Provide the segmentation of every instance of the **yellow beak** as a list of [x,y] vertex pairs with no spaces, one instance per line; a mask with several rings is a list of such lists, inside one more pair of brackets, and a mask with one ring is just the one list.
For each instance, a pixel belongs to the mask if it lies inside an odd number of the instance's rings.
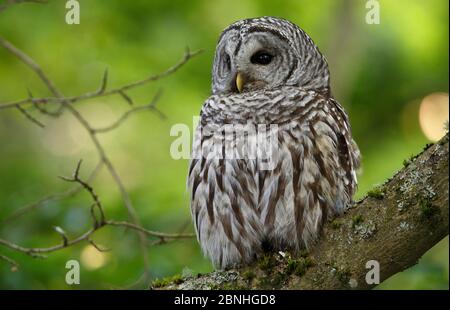
[[244,87],[244,80],[241,74],[238,71],[236,78],[236,86],[239,92],[243,92],[242,91]]

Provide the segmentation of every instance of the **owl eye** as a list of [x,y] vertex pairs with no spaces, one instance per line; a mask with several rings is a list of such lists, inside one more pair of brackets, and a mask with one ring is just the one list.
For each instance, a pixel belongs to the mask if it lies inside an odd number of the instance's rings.
[[231,60],[229,55],[227,54],[225,54],[224,63],[226,70],[229,71],[231,70]]
[[250,59],[253,64],[265,65],[269,64],[272,60],[273,59],[273,55],[263,51],[258,51],[260,52],[256,52]]

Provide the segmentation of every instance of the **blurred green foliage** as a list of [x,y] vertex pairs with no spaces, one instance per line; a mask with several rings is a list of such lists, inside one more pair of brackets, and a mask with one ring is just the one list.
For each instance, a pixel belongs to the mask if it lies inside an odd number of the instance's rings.
[[[165,122],[150,112],[135,114],[119,129],[101,136],[101,140],[123,179],[143,224],[149,229],[172,232],[192,230],[185,186],[188,161],[170,159],[169,147],[174,138],[169,135],[170,126],[177,123],[190,124],[210,92],[210,73],[215,45],[222,29],[238,19],[266,15],[278,16],[291,20],[309,33],[329,61],[334,95],[349,113],[355,139],[361,148],[363,160],[359,197],[401,168],[404,159],[420,151],[427,140],[420,130],[417,113],[420,99],[433,92],[448,92],[448,0],[381,0],[381,22],[378,26],[365,24],[365,1],[350,1],[196,0],[134,0],[81,0],[81,25],[65,24],[65,0],[54,0],[45,5],[20,4],[0,13],[0,34],[38,61],[66,95],[75,95],[98,89],[104,68],[109,68],[110,80],[108,87],[118,86],[164,70],[182,58],[185,47],[206,50],[174,75],[130,92],[137,104],[147,103],[159,88],[164,92],[158,107],[169,117]],[[69,114],[57,120],[41,118],[48,126],[41,130],[15,110],[1,110],[0,117],[0,236],[26,246],[43,247],[59,243],[61,238],[51,228],[56,225],[63,227],[72,238],[89,228],[89,197],[85,192],[69,199],[50,203],[13,221],[1,222],[16,209],[49,194],[69,189],[70,185],[58,179],[57,175],[70,175],[78,159],[83,158],[82,176],[96,165],[97,155],[87,135]],[[133,285],[143,273],[143,262],[136,235],[123,229],[107,228],[94,235],[98,243],[111,248],[102,267],[90,270],[81,258],[81,285],[74,288],[125,288]],[[0,289],[72,289],[64,283],[67,259],[78,259],[88,245],[81,244],[52,254],[46,260],[36,259],[1,248],[1,252],[20,262],[19,271],[11,272],[8,265],[0,260]],[[448,237],[422,258],[418,265],[393,277],[379,287],[386,289],[448,289]],[[151,277],[157,278],[181,272],[185,266],[196,273],[212,270],[209,261],[203,258],[196,240],[182,240],[149,249]],[[33,73],[5,50],[0,48],[0,102],[26,98],[28,87],[36,97],[50,95]],[[129,108],[122,98],[108,97],[76,104],[80,111],[96,126],[107,125]],[[102,170],[93,185],[100,196],[109,218],[127,219],[118,190],[106,171]],[[136,287],[146,287],[141,281]]]

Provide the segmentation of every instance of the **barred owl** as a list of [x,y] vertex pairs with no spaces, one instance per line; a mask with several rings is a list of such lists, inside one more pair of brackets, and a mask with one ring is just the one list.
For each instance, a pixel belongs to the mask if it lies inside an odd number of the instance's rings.
[[[267,249],[298,251],[311,248],[319,236],[324,222],[340,214],[349,206],[357,185],[356,171],[360,160],[359,150],[352,138],[347,114],[342,107],[331,95],[329,71],[326,60],[310,37],[301,29],[289,21],[272,17],[262,17],[235,22],[222,32],[216,49],[212,73],[212,95],[204,102],[194,137],[192,158],[190,163],[187,183],[190,192],[191,212],[198,240],[205,255],[209,257],[216,268],[229,268],[251,262]],[[250,151],[265,143],[269,146],[256,152]]]

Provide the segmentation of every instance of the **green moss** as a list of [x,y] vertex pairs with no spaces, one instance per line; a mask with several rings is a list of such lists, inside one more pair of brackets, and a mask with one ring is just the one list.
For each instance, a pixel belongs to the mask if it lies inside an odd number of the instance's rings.
[[408,159],[404,159],[406,160],[403,160],[403,166],[405,167],[410,166],[408,165],[412,162]]
[[246,281],[251,282],[256,276],[256,275],[253,271],[249,270],[245,271],[242,275],[242,276]]
[[404,161],[408,162],[408,165],[412,163],[420,154],[412,154],[414,155],[410,155],[409,159],[403,161],[406,162]]
[[[238,282],[234,281],[235,282],[230,282],[226,283],[220,287],[214,289],[232,290],[244,290],[248,289],[247,287],[239,284]],[[211,289],[213,289],[212,287]]]
[[430,219],[432,217],[437,213],[438,213],[439,209],[431,203],[431,201],[427,199],[422,199],[419,203],[421,211],[421,214],[422,218],[426,219]]
[[433,143],[427,143],[424,148],[423,151],[424,149],[424,151],[428,149],[435,144]]
[[166,286],[169,282],[164,279],[156,279],[151,283],[151,287],[154,288],[158,288]]
[[308,268],[314,265],[312,260],[311,259],[306,257],[307,258],[293,259],[289,259],[286,266],[286,270],[285,271],[287,275],[289,275],[293,274],[299,276],[303,276]]
[[[412,154],[414,155],[410,155],[408,159],[403,160],[403,166],[406,167],[410,165],[419,155],[420,154]],[[427,149],[427,146],[425,146],[425,149]]]
[[283,273],[278,273],[274,275],[273,274],[273,278],[271,282],[271,287],[277,289],[281,287],[286,281],[287,277],[287,275]]
[[377,199],[383,199],[385,195],[385,189],[381,187],[377,187],[373,189],[369,191],[368,190],[367,196],[370,197]]
[[305,262],[304,263],[307,268],[309,268],[313,266],[314,266],[314,262],[313,260],[309,258],[305,258]]
[[257,285],[256,283],[255,288],[262,289],[277,289],[281,288],[288,278],[288,274],[281,272],[275,274],[266,276],[259,277],[258,280]]
[[347,270],[337,270],[336,275],[340,282],[343,283],[348,283],[350,279],[350,272]]
[[300,266],[299,264],[295,270],[294,274],[298,276],[303,276],[305,274],[306,270],[306,268],[302,265],[300,263]]
[[299,265],[299,261],[297,260],[289,260],[286,267],[286,273],[290,275],[291,274],[295,273]]
[[362,223],[363,223],[364,219],[363,219],[362,215],[355,215],[352,219],[352,228],[354,228]]
[[334,220],[331,224],[331,228],[334,229],[339,229],[342,225],[342,223],[336,220]]
[[263,276],[265,277],[260,277],[256,286],[256,288],[261,289],[273,289],[273,287],[271,279],[269,276]]
[[275,257],[271,254],[266,254],[259,260],[258,265],[261,270],[268,271],[270,272],[276,265],[277,263]]
[[301,250],[299,254],[299,257],[306,258],[309,254],[307,250]]
[[165,287],[172,283],[177,285],[183,283],[184,281],[181,275],[174,275],[174,276],[161,279],[156,279],[151,283],[151,287],[154,288],[158,288]]
[[184,281],[181,275],[176,275],[171,278],[171,282],[173,282],[175,284],[180,284],[184,282]]
[[266,271],[266,273],[262,275],[255,275],[251,270],[242,273],[242,277],[247,281],[251,281],[255,288],[264,289],[277,289],[282,287],[289,279],[290,275],[302,276],[306,273],[307,269],[314,265],[314,263],[312,259],[308,257],[309,253],[305,250],[303,250],[295,257],[299,257],[294,260],[288,252],[285,257],[284,255],[283,261],[285,264],[282,270],[276,267],[280,265],[274,255],[266,254],[257,262],[259,269]]

